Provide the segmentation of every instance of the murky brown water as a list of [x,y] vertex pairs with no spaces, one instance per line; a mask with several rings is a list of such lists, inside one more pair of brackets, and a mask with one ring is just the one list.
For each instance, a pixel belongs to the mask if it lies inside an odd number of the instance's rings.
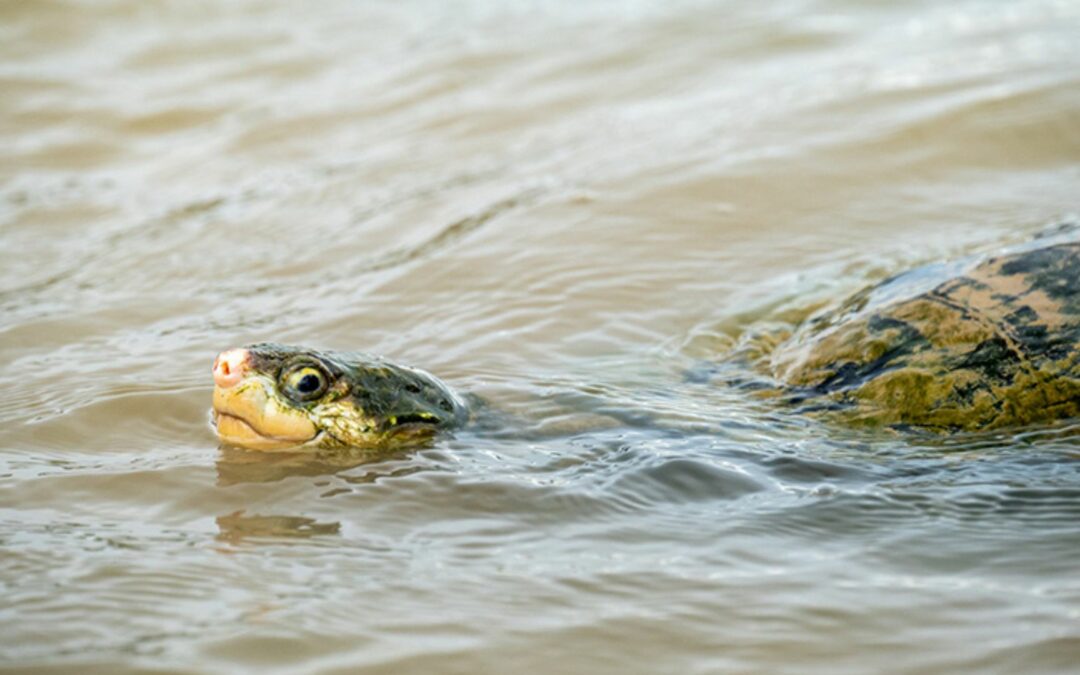
[[[1065,672],[1080,662],[1080,466],[1076,438],[1037,434],[928,445],[897,437],[857,438],[753,404],[744,394],[684,377],[742,333],[911,265],[1012,243],[1077,210],[1080,185],[1080,3],[1067,1],[858,4],[842,0],[724,3],[227,3],[121,1],[0,3],[0,351],[0,662],[8,672],[118,672],[627,673]],[[464,431],[427,449],[383,458],[268,456],[219,449],[207,424],[211,361],[218,349],[262,339],[371,351],[432,370],[459,389],[482,395],[509,420],[504,430]]]

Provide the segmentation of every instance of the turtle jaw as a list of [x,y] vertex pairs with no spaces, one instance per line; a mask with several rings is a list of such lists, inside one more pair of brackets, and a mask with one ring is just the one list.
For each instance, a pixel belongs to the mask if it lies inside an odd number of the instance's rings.
[[224,444],[265,451],[282,450],[319,442],[321,433],[312,420],[300,410],[284,404],[274,395],[275,387],[272,381],[260,374],[251,374],[233,386],[227,387],[215,386],[213,394],[213,423],[219,438]]

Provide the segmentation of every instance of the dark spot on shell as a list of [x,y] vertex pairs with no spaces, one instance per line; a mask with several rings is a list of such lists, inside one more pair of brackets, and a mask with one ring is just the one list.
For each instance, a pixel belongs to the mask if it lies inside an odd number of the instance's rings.
[[1020,326],[1028,324],[1037,319],[1038,315],[1033,308],[1028,305],[1023,305],[1004,318],[1007,322],[1015,326]]
[[819,391],[824,392],[850,387],[861,383],[863,379],[860,373],[860,365],[854,362],[847,362],[838,367],[833,374],[814,388]]
[[977,383],[971,383],[969,384],[953,386],[953,398],[957,401],[967,405],[972,404],[977,392],[986,388]]
[[1033,290],[1040,290],[1053,299],[1080,301],[1080,244],[1067,244],[1035,250],[1019,256],[1002,265],[1001,272],[1006,275],[1027,275],[1030,279],[1030,285]]
[[1080,329],[1072,331],[1066,330],[1050,331],[1046,325],[1035,323],[1040,318],[1035,310],[1026,304],[1004,318],[1013,329],[1013,337],[1028,357],[1044,357],[1054,360],[1063,359],[1075,350]]
[[880,333],[889,330],[899,330],[899,335],[889,340],[890,348],[873,361],[866,363],[851,361],[841,364],[835,369],[833,374],[814,387],[815,392],[824,393],[857,387],[887,371],[906,365],[904,357],[913,353],[928,344],[927,339],[912,325],[902,320],[887,315],[875,314],[868,319],[867,327],[871,332]]
[[1005,340],[999,336],[995,336],[980,343],[970,352],[965,356],[964,360],[960,363],[960,367],[980,372],[985,376],[1001,382],[1011,383],[1013,378],[1013,365],[1020,361],[1020,356],[1013,351]]

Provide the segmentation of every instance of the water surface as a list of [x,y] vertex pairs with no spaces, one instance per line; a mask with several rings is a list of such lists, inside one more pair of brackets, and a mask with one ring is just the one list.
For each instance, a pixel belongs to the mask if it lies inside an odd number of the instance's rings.
[[[568,673],[1065,672],[1080,661],[1080,468],[1076,435],[1050,431],[942,441],[845,434],[697,376],[748,332],[784,324],[876,280],[915,265],[996,251],[1076,212],[1080,176],[1080,5],[1074,2],[769,2],[430,3],[71,2],[0,3],[0,565],[0,667],[11,672]],[[220,349],[263,339],[374,352],[433,371],[457,388],[486,398],[506,427],[465,431],[420,450],[379,457],[262,455],[218,448],[207,422],[212,358]]]

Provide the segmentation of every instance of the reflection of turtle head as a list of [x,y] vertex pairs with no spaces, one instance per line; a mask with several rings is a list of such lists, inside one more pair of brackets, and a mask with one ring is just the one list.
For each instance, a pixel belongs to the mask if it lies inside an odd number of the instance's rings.
[[221,352],[214,364],[213,416],[218,435],[224,443],[259,450],[273,450],[297,447],[339,447],[386,448],[414,445],[462,422],[466,416],[465,406],[446,385],[427,373],[357,353],[327,352],[267,343]]

